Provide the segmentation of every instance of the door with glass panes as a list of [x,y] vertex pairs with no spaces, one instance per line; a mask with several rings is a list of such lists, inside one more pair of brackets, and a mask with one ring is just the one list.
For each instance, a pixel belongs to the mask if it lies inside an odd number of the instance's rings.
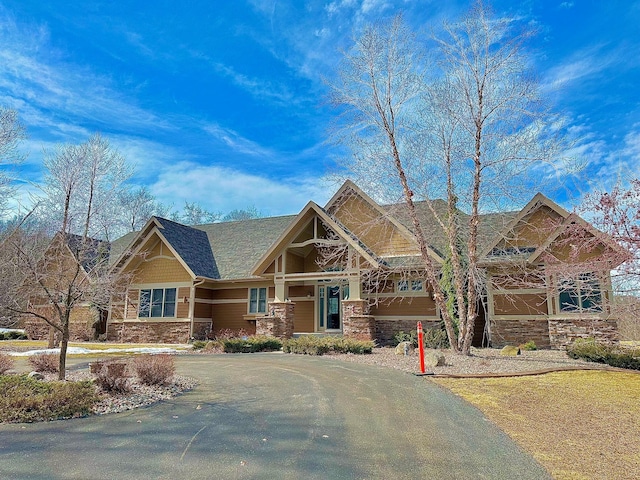
[[339,331],[342,329],[341,320],[341,301],[348,296],[348,286],[334,285],[320,285],[318,288],[318,331]]

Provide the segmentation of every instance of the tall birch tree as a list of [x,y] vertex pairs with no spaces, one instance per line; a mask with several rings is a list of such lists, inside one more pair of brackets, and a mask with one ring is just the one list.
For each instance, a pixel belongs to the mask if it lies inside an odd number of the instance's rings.
[[[331,99],[340,112],[333,138],[350,148],[352,156],[345,166],[348,174],[376,197],[389,203],[399,202],[410,221],[419,250],[424,274],[442,316],[451,346],[456,351],[469,355],[483,286],[479,258],[481,212],[483,207],[510,198],[522,186],[531,190],[530,175],[540,161],[550,163],[562,147],[562,139],[551,126],[553,118],[544,105],[524,47],[532,31],[514,32],[510,20],[493,18],[490,10],[478,2],[459,22],[443,24],[442,33],[429,39],[419,38],[399,16],[387,23],[368,26],[344,55],[337,81],[332,84]],[[424,201],[445,238],[450,254],[450,277],[453,284],[443,288],[440,278],[440,266],[429,254],[431,226],[422,225],[416,206],[416,201]],[[444,197],[447,207],[444,213],[431,199]],[[455,309],[446,307],[451,295],[455,297]],[[463,217],[458,207],[468,212]]]

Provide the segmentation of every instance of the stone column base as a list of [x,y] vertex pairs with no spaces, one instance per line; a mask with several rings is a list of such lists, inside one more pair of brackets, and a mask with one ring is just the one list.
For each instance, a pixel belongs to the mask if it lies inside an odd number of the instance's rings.
[[291,302],[273,302],[269,304],[269,315],[260,317],[256,317],[256,335],[262,335],[271,336],[279,338],[292,338],[294,330],[294,308],[295,304]]

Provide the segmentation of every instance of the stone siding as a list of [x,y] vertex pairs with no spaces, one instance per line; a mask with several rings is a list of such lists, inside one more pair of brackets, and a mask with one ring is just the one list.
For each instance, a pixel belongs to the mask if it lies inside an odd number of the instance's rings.
[[549,327],[547,317],[538,317],[540,318],[515,319],[503,320],[492,320],[490,325],[491,337],[491,346],[495,348],[500,348],[509,345],[519,345],[533,340],[538,348],[550,348]]
[[292,338],[294,331],[295,303],[291,302],[271,302],[268,309],[270,314],[266,316],[256,317],[256,335],[262,335],[271,336],[279,338]]
[[188,343],[190,331],[190,322],[124,322],[122,323],[109,323],[107,329],[107,340],[126,343],[130,342],[141,343]]
[[353,338],[359,340],[375,340],[376,335],[375,318],[369,315],[364,315],[358,316],[354,315],[343,321],[343,335],[346,337]]
[[376,332],[375,329],[375,320],[373,316],[367,315],[368,303],[363,300],[343,300],[341,306],[342,310],[343,334],[346,337],[362,340],[374,340]]
[[576,340],[580,338],[594,338],[599,341],[617,343],[619,340],[619,332],[617,326],[617,321],[613,319],[583,319],[566,318],[562,319],[553,319],[548,321],[549,327],[549,334],[551,342],[551,348],[558,349],[562,349]]

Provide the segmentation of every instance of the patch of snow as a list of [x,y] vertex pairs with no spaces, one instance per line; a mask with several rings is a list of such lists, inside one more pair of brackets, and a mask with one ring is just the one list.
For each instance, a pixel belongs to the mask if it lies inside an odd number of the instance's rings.
[[[92,354],[125,353],[149,354],[170,353],[177,353],[181,350],[170,348],[141,347],[120,349],[116,348],[104,349],[91,349],[79,347],[68,347],[67,352],[68,355],[79,354]],[[60,348],[55,348],[53,349],[45,349],[33,350],[22,352],[5,352],[10,355],[15,356],[29,356],[39,354],[60,354]]]
[[0,328],[0,333],[18,332],[18,333],[22,334],[26,333],[24,329],[18,329],[4,328]]

